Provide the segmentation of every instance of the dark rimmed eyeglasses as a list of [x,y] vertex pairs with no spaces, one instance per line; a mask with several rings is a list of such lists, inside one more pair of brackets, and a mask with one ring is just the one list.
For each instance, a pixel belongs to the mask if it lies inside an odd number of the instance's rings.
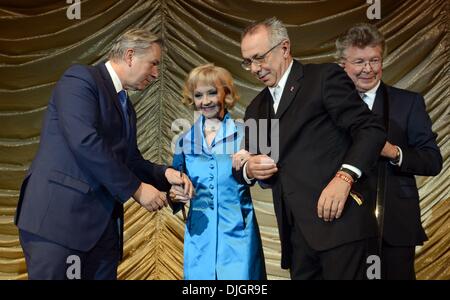
[[259,56],[256,56],[250,59],[244,59],[241,63],[241,67],[246,70],[248,71],[251,70],[251,66],[254,62],[257,66],[261,66],[265,61],[268,54],[273,50],[284,42],[284,40],[278,43],[263,54]]

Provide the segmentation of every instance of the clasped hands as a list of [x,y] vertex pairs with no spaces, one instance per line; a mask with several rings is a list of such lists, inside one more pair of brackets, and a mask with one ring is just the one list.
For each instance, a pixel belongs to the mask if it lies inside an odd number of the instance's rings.
[[[133,196],[136,201],[150,212],[159,210],[168,205],[167,197],[165,192],[161,192],[153,186],[149,184],[142,182],[138,189]],[[171,199],[178,202],[189,201],[193,197],[194,193],[194,189],[192,184],[188,177],[184,173],[180,175],[180,172],[175,170],[171,168],[167,168],[165,175],[168,181],[172,185],[169,196],[174,190],[176,195]]]
[[[322,192],[319,198],[317,208],[318,217],[326,221],[332,221],[339,218],[341,215],[351,188],[351,185],[340,178],[334,177]],[[246,169],[248,178],[260,180],[268,179],[279,171],[273,159],[268,156],[263,154],[259,155],[252,155],[245,150],[241,150],[232,156],[232,167],[238,171],[247,163]],[[193,197],[194,191],[192,184],[184,173],[181,177],[179,172],[172,169],[167,169],[166,173],[166,177],[172,185],[172,187],[169,193],[171,199],[176,202],[186,203]],[[152,186],[143,183],[137,193],[142,187],[151,189],[157,192],[158,197],[153,196],[153,201],[149,201],[148,205],[144,207],[151,211],[160,209],[168,204],[166,195],[161,193]]]
[[[322,192],[319,198],[317,206],[317,211],[318,217],[328,222],[337,219],[341,216],[352,185],[337,177],[334,177]],[[234,168],[238,171],[247,163],[246,170],[248,178],[262,180],[268,179],[278,172],[278,169],[273,159],[266,155],[251,155],[248,151],[242,150],[233,155],[232,163]]]
[[246,171],[247,178],[252,179],[263,180],[268,179],[278,172],[278,169],[274,160],[268,156],[264,154],[254,155],[245,150],[241,150],[234,154],[232,158],[232,165],[235,170],[239,171],[247,162]]

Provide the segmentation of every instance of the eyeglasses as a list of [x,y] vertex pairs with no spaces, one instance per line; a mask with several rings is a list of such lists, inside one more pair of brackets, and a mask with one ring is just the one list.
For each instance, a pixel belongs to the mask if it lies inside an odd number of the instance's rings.
[[361,69],[365,68],[367,64],[373,69],[374,69],[378,68],[381,64],[382,63],[382,59],[377,57],[375,58],[373,58],[368,61],[363,60],[359,59],[354,61],[349,61],[349,63]]
[[284,40],[283,40],[271,48],[266,52],[263,54],[259,56],[256,56],[250,59],[244,59],[241,63],[241,67],[246,70],[249,71],[251,70],[251,66],[254,62],[257,66],[261,66],[265,61],[268,54],[274,49],[284,42]]

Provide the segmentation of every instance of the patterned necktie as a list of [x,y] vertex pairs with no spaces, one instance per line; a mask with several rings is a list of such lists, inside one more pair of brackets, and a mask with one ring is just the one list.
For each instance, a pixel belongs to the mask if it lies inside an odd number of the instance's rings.
[[130,128],[128,112],[127,101],[127,95],[125,90],[121,90],[118,94],[122,110],[124,118],[126,131],[126,137],[128,138],[130,134]]

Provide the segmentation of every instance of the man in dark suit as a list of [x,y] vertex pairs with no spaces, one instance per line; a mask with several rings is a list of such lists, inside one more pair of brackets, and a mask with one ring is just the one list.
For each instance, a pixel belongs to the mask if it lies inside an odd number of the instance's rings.
[[381,259],[382,279],[415,279],[414,264],[415,246],[423,244],[427,237],[421,224],[420,215],[419,197],[414,175],[431,176],[437,175],[442,167],[442,158],[436,142],[436,135],[432,130],[432,123],[426,111],[423,97],[416,93],[396,88],[385,84],[381,81],[383,68],[383,55],[385,51],[385,39],[375,26],[365,23],[356,25],[349,29],[336,41],[337,55],[339,62],[353,81],[362,99],[375,114],[384,120],[388,135],[386,143],[381,153],[378,166],[371,171],[366,179],[368,185],[374,187],[378,186],[378,213],[380,229]]
[[[256,179],[272,186],[274,206],[278,224],[282,251],[281,267],[290,269],[291,279],[364,279],[369,240],[376,236],[376,221],[370,201],[348,197],[353,182],[373,166],[385,142],[385,133],[382,125],[359,100],[352,81],[337,64],[304,65],[292,58],[290,51],[290,41],[285,27],[278,19],[272,18],[252,25],[243,32],[241,43],[242,65],[267,86],[253,100],[246,109],[245,120],[258,120],[257,132],[250,132],[246,137],[246,148],[253,154],[240,170],[235,170],[235,177],[241,182],[251,183]],[[260,140],[256,146],[249,141],[268,134],[272,150],[279,142],[279,161],[275,161],[262,151]],[[279,126],[279,136],[272,135],[266,129]],[[264,129],[261,120],[271,120],[271,125]]]
[[161,40],[146,30],[132,29],[117,39],[109,55],[109,61],[93,66],[74,65],[67,70],[57,84],[51,96],[41,134],[40,147],[22,185],[15,221],[19,229],[20,240],[25,255],[29,279],[116,279],[118,263],[121,257],[123,225],[123,205],[131,196],[149,211],[156,211],[167,205],[165,195],[159,191],[169,191],[171,184],[184,184],[186,196],[192,196],[192,185],[186,176],[181,177],[179,171],[144,160],[138,149],[136,139],[136,115],[126,90],[143,90],[159,75],[158,67],[161,56]]

